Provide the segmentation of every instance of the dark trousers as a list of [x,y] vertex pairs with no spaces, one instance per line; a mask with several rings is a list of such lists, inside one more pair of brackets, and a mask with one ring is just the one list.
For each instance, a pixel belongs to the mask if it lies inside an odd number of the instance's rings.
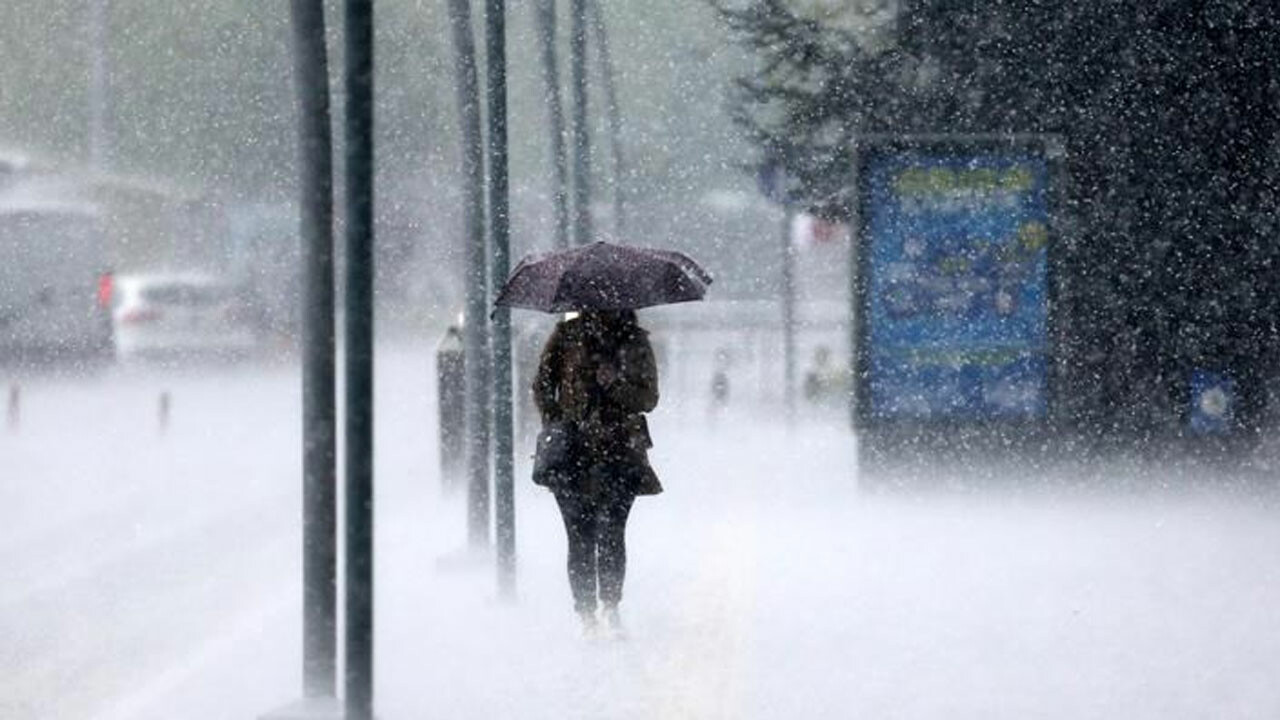
[[602,498],[576,493],[556,493],[556,499],[565,525],[568,542],[568,575],[576,611],[580,613],[595,613],[598,600],[606,606],[617,605],[621,599],[626,566],[625,528],[634,497],[628,494],[607,494]]

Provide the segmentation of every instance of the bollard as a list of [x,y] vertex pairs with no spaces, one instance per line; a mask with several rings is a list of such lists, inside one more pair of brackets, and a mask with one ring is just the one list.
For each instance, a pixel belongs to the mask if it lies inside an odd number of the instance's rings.
[[436,359],[439,446],[442,489],[447,492],[456,491],[463,475],[465,455],[464,354],[461,327],[451,324],[437,348]]
[[20,386],[16,383],[11,385],[8,396],[7,415],[7,427],[12,432],[17,432],[20,424],[20,413],[21,395]]
[[159,435],[164,435],[167,433],[170,421],[171,409],[171,397],[169,391],[162,391],[159,396],[158,401],[157,414]]

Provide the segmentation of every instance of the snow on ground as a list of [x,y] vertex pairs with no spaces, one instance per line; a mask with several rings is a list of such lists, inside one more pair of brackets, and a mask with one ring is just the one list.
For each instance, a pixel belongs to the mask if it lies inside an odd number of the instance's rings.
[[[551,498],[527,482],[523,445],[518,484],[519,600],[499,602],[491,565],[463,557],[463,504],[440,491],[430,349],[393,346],[378,365],[376,707],[379,718],[525,718],[1273,718],[1280,714],[1280,638],[1273,631],[1280,594],[1280,523],[1274,494],[1179,484],[1008,487],[858,493],[852,436],[838,423],[805,417],[791,432],[778,419],[738,413],[710,425],[700,403],[669,396],[652,420],[655,463],[668,492],[637,501],[630,527],[625,642],[588,642],[578,634],[564,574],[564,536]],[[0,436],[0,717],[111,720],[252,718],[297,700],[300,689],[299,381],[286,366],[184,374],[113,371],[95,378],[26,380],[21,430]],[[161,435],[156,422],[157,397],[166,389],[172,396],[172,425]]]

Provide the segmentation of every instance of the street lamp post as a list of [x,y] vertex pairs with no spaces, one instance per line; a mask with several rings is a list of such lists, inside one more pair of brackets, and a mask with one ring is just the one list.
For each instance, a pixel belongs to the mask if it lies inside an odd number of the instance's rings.
[[571,0],[570,57],[570,73],[571,95],[573,103],[571,129],[574,164],[572,182],[573,216],[573,242],[578,245],[584,245],[592,240],[592,221],[590,212],[591,170],[589,130],[587,126],[587,110],[588,98],[586,69],[587,19],[586,0]]
[[488,327],[486,311],[488,287],[485,223],[484,151],[476,65],[476,53],[469,0],[449,0],[448,13],[455,49],[456,69],[455,73],[462,140],[462,156],[465,268],[464,273],[465,303],[463,338],[464,344],[464,366],[467,487],[467,523],[468,545],[471,550],[483,550],[489,547],[490,517],[489,468],[489,397],[486,367],[489,356]]
[[373,469],[374,251],[374,155],[373,132],[374,109],[373,0],[345,0],[345,54],[344,83],[346,90],[345,126],[346,256],[345,370],[346,384],[345,432],[346,442],[345,485],[346,554],[345,631],[345,704],[347,720],[373,720],[373,498],[374,474]]
[[[511,600],[515,594],[515,534],[512,375],[510,310],[505,307],[496,307],[493,314],[492,333],[493,365],[493,412],[495,525],[499,596]],[[486,10],[489,177],[489,205],[492,288],[500,287],[509,272],[509,207],[506,60],[505,0],[486,0]]]
[[335,356],[332,133],[323,0],[292,0],[298,102],[301,185],[300,199],[303,278],[302,308],[303,382],[303,539],[304,631],[303,635],[304,695],[309,698],[336,696],[336,509]]
[[569,247],[569,219],[567,181],[568,171],[564,138],[564,117],[561,99],[560,78],[556,49],[556,0],[536,0],[534,10],[540,49],[540,55],[547,102],[550,131],[550,147],[553,173],[552,190],[554,213],[554,248],[559,251]]

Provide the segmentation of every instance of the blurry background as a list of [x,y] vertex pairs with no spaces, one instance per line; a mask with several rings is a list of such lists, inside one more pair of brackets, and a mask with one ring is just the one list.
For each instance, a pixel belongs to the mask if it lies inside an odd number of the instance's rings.
[[[182,217],[171,227],[137,229],[134,219],[120,218],[115,261],[121,270],[140,265],[218,265],[273,289],[294,283],[289,262],[296,250],[294,101],[288,15],[274,4],[221,0],[189,7],[167,3],[102,2],[106,26],[95,34],[94,3],[14,0],[0,10],[0,144],[81,181],[160,203]],[[628,239],[691,249],[717,272],[720,296],[757,292],[775,279],[759,264],[775,262],[775,233],[758,231],[774,217],[743,170],[745,147],[731,127],[722,97],[741,52],[729,43],[708,5],[664,1],[637,6],[613,3],[605,6],[622,108]],[[392,316],[437,317],[459,303],[461,270],[459,158],[452,55],[442,3],[381,2],[377,17],[379,297]],[[510,9],[509,41],[512,141],[513,255],[550,247],[550,159],[532,8],[519,3]],[[592,120],[601,230],[609,230],[611,168],[599,73],[592,71]],[[105,61],[103,165],[89,175],[95,53]],[[341,46],[331,42],[336,109],[341,109]]]
[[[861,131],[1054,132],[1066,137],[1072,187],[1062,243],[1071,392],[1086,431],[1181,432],[1191,369],[1248,379],[1242,424],[1259,431],[1277,362],[1277,47],[1269,2],[1043,3],[1015,0],[764,0],[734,4],[763,24],[728,27],[711,4],[673,0],[604,3],[622,112],[626,220],[622,240],[686,250],[716,275],[708,303],[643,312],[662,362],[662,404],[653,417],[654,463],[669,491],[636,513],[630,608],[639,640],[604,652],[574,643],[555,507],[527,479],[528,436],[517,446],[522,604],[515,609],[493,605],[490,569],[457,568],[465,511],[442,459],[437,343],[462,306],[462,193],[452,46],[443,2],[378,0],[376,18],[378,395],[379,699],[387,717],[558,717],[579,702],[585,717],[811,717],[990,717],[994,707],[1020,717],[1277,717],[1280,646],[1269,629],[1280,595],[1276,565],[1275,432],[1263,433],[1263,452],[1187,458],[1177,469],[1161,451],[1108,464],[1067,443],[1063,466],[925,467],[922,491],[859,492],[858,437],[847,429],[850,245],[842,199],[850,137]],[[289,19],[285,3],[244,0],[4,0],[0,19],[0,339],[65,326],[40,320],[65,300],[96,314],[80,318],[84,342],[67,362],[4,370],[5,429],[0,451],[0,717],[251,717],[297,697],[300,644],[300,421],[296,126]],[[532,3],[509,4],[513,256],[552,248],[551,169]],[[797,347],[804,413],[785,424],[779,300],[784,215],[757,187],[756,170],[777,149],[803,184],[788,238],[796,249]],[[266,364],[101,367],[116,352],[217,339],[237,354],[244,322],[263,334]],[[591,73],[596,228],[615,233],[608,124],[599,74]],[[517,397],[548,326],[549,317],[516,316]],[[64,245],[24,246],[39,215],[75,226]],[[329,2],[334,109],[341,110],[339,2]],[[37,278],[56,266],[68,285]]]

